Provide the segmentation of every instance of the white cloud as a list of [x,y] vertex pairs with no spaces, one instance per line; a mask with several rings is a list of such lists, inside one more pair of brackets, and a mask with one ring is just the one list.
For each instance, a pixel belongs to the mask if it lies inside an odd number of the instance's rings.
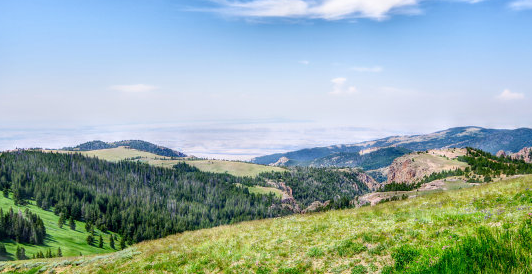
[[353,94],[357,92],[357,91],[356,87],[352,86],[346,86],[347,79],[342,77],[338,77],[331,80],[331,81],[333,85],[333,90],[328,94],[333,95],[344,95]]
[[526,98],[524,97],[526,96],[522,93],[511,92],[509,89],[505,89],[501,94],[497,96],[497,99],[506,101],[513,100],[518,100]]
[[136,93],[153,91],[158,89],[158,87],[150,85],[142,84],[135,84],[131,85],[114,85],[109,87],[110,90],[113,90],[123,92]]
[[214,1],[222,5],[220,12],[230,15],[248,17],[276,17],[299,18],[311,18],[332,20],[336,20],[351,17],[357,17],[377,19],[378,20],[386,18],[388,13],[396,9],[416,5],[419,0],[256,0],[248,1],[231,0],[227,1]]
[[[225,15],[248,17],[270,17],[293,18],[305,18],[314,19],[337,20],[347,18],[369,18],[377,20],[382,20],[388,17],[390,13],[409,14],[420,14],[421,10],[417,6],[422,0],[246,0],[210,0],[222,7],[214,10]],[[455,0],[473,4],[484,0]]]
[[310,63],[310,61],[306,60],[303,60],[299,61],[300,64],[305,65],[309,65]]
[[519,10],[532,9],[532,0],[518,0],[510,3],[509,7],[515,10]]
[[376,73],[384,71],[383,70],[383,68],[379,66],[376,66],[372,67],[353,67],[350,69],[359,72],[372,72]]

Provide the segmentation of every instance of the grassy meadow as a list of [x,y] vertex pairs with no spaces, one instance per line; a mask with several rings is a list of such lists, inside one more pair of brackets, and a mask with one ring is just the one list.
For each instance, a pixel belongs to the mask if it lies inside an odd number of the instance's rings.
[[115,148],[89,151],[76,151],[48,150],[52,152],[71,153],[80,153],[84,155],[110,161],[118,161],[128,159],[133,159],[156,166],[168,167],[170,168],[176,164],[182,162],[184,162],[206,172],[223,173],[228,173],[235,176],[246,176],[253,177],[263,172],[280,171],[284,171],[285,169],[278,167],[274,167],[243,162],[216,160],[203,160],[187,158],[183,160],[173,160],[169,157],[161,156],[151,153],[123,147],[119,147]]
[[34,260],[29,262],[7,263],[1,267],[7,270],[25,271],[31,268],[52,269],[68,273],[481,273],[530,273],[532,253],[532,175],[462,189],[455,189],[400,201],[384,203],[376,206],[255,221],[184,233],[138,244],[118,253],[69,259]]
[[[47,235],[43,245],[19,244],[12,240],[0,241],[5,244],[8,253],[14,254],[18,246],[25,247],[26,256],[31,258],[31,256],[41,250],[44,254],[49,248],[55,254],[60,246],[63,256],[79,256],[81,252],[83,255],[91,254],[108,253],[116,250],[109,247],[109,233],[103,233],[95,228],[95,245],[88,245],[86,239],[89,234],[85,229],[85,222],[76,221],[76,230],[69,229],[68,219],[61,229],[58,225],[59,217],[52,212],[44,210],[36,206],[33,200],[30,204],[23,206],[15,206],[12,199],[0,195],[0,206],[6,214],[11,207],[16,213],[19,210],[24,212],[27,207],[33,213],[37,213],[43,221],[45,226]],[[97,247],[98,243],[97,241],[100,233],[104,240],[104,248]],[[116,246],[119,247],[119,241],[115,241]],[[13,254],[9,259],[14,259]]]

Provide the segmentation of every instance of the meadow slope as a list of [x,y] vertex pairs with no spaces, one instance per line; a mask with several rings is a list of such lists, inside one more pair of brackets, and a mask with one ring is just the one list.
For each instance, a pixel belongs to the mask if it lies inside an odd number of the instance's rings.
[[264,172],[286,171],[284,169],[279,167],[275,167],[244,162],[217,160],[209,160],[190,158],[174,158],[162,156],[147,152],[120,146],[121,147],[114,148],[86,151],[49,150],[43,150],[45,151],[65,153],[79,153],[86,156],[92,157],[96,157],[100,159],[115,162],[122,160],[133,160],[147,163],[151,165],[172,168],[175,164],[184,162],[201,170],[201,171],[219,173],[227,173],[236,176],[248,176],[252,177]]
[[[97,254],[117,251],[109,246],[109,239],[111,232],[104,233],[95,228],[95,240],[94,245],[87,245],[87,236],[91,234],[85,230],[85,222],[75,221],[76,225],[75,230],[70,229],[68,221],[60,228],[58,224],[59,217],[51,211],[44,210],[35,205],[35,201],[28,201],[28,205],[20,206],[15,205],[11,194],[9,199],[0,195],[0,207],[4,212],[8,212],[11,207],[16,212],[20,211],[23,212],[28,209],[33,213],[38,214],[43,221],[46,228],[46,236],[43,245],[35,245],[18,243],[12,240],[4,240],[0,243],[4,243],[9,254],[8,259],[14,259],[14,254],[18,245],[26,249],[26,256],[30,257],[40,251],[44,253],[49,249],[55,254],[60,246],[63,256],[76,256],[80,254]],[[104,241],[103,247],[99,249],[97,241],[101,234]],[[116,248],[120,245],[116,242]]]
[[532,236],[532,190],[532,176],[524,176],[516,178],[482,185],[466,189],[457,189],[405,200],[380,204],[376,206],[255,221],[183,233],[156,240],[140,243],[120,252],[97,256],[4,263],[1,267],[6,271],[10,270],[25,271],[32,269],[52,270],[67,273],[278,273],[451,273],[450,269],[464,267],[461,272],[490,272],[527,273],[530,269],[531,247],[524,246]]

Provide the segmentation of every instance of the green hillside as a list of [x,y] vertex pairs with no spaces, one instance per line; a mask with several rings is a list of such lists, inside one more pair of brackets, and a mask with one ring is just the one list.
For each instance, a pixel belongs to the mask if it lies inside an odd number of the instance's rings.
[[[43,221],[45,226],[47,235],[42,245],[19,244],[12,240],[0,241],[5,244],[7,251],[10,255],[5,259],[13,259],[17,246],[24,247],[26,256],[31,258],[33,254],[35,254],[41,250],[44,254],[49,248],[53,253],[57,253],[58,246],[60,247],[64,257],[77,256],[81,253],[85,255],[90,254],[108,253],[116,250],[109,247],[109,238],[112,233],[103,233],[95,228],[95,239],[98,240],[100,234],[103,236],[104,242],[103,248],[99,248],[96,240],[94,245],[87,245],[87,236],[91,234],[85,230],[85,222],[75,221],[76,225],[75,231],[70,228],[67,221],[61,229],[58,225],[59,217],[51,211],[47,211],[35,206],[35,201],[29,201],[30,203],[25,206],[16,206],[11,195],[9,199],[0,195],[0,208],[6,213],[11,207],[16,212],[20,211],[24,212],[27,208],[33,213],[37,213]],[[117,241],[117,247],[119,246]]]
[[147,163],[151,165],[172,168],[175,164],[184,162],[201,170],[206,172],[227,173],[236,176],[247,176],[252,177],[264,172],[286,171],[284,168],[256,164],[243,162],[216,160],[207,160],[188,158],[181,158],[177,159],[172,157],[160,156],[156,154],[123,146],[97,149],[93,150],[82,150],[78,151],[66,150],[43,150],[46,152],[73,153],[79,153],[86,156],[95,157],[104,160],[116,162],[122,160],[132,160]]
[[173,235],[159,240],[143,242],[123,251],[106,255],[66,259],[54,259],[9,263],[3,265],[4,270],[54,269],[68,273],[279,273],[494,273],[531,273],[532,249],[530,245],[532,237],[532,176],[522,176],[516,178],[459,190],[453,190],[400,201],[384,203],[377,206],[247,222]]

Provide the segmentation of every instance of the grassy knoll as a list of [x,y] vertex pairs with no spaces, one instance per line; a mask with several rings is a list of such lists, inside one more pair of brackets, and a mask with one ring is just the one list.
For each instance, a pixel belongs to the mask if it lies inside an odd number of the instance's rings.
[[[140,243],[120,252],[101,256],[91,256],[66,260],[57,259],[33,261],[18,271],[35,267],[50,269],[55,265],[58,271],[79,273],[290,273],[454,273],[513,273],[530,273],[532,253],[532,175],[463,189],[450,190],[405,200],[380,204],[376,206],[248,222],[179,234],[162,239]],[[2,266],[7,270],[14,270],[11,262]]]
[[89,151],[74,151],[52,150],[53,152],[70,153],[80,153],[87,156],[96,157],[100,159],[111,161],[118,161],[128,159],[133,159],[157,166],[168,167],[170,168],[180,162],[184,162],[206,172],[224,173],[228,173],[235,176],[255,176],[263,172],[284,171],[285,169],[278,167],[274,167],[249,163],[243,162],[216,160],[194,160],[196,159],[173,160],[169,157],[161,156],[151,153],[123,147],[119,147],[115,148]]
[[[283,194],[283,192],[279,189],[274,188],[272,187],[254,186],[248,187],[250,186],[245,186],[246,187],[247,187],[250,193],[261,194],[268,194],[272,193],[279,198],[282,198]],[[239,184],[237,184],[238,186],[243,187],[244,187],[243,185]]]
[[[27,256],[31,258],[36,252],[41,251],[45,254],[48,249],[51,249],[53,253],[57,253],[57,248],[61,246],[63,256],[78,256],[80,253],[85,254],[91,254],[108,253],[116,250],[109,248],[109,234],[103,233],[95,229],[95,237],[97,241],[100,234],[104,237],[104,248],[98,248],[97,243],[93,246],[88,245],[86,239],[89,234],[85,229],[85,223],[76,221],[76,230],[71,230],[67,222],[61,229],[58,225],[59,217],[50,211],[46,211],[36,206],[33,201],[28,206],[15,206],[12,199],[0,195],[0,206],[6,213],[11,207],[16,212],[19,210],[23,212],[27,208],[33,213],[37,213],[41,218],[45,225],[47,235],[43,245],[19,244],[12,240],[0,241],[5,244],[8,253],[13,254],[15,253],[17,245],[25,248]],[[118,240],[115,246],[119,246]],[[14,259],[13,255],[8,259]]]

